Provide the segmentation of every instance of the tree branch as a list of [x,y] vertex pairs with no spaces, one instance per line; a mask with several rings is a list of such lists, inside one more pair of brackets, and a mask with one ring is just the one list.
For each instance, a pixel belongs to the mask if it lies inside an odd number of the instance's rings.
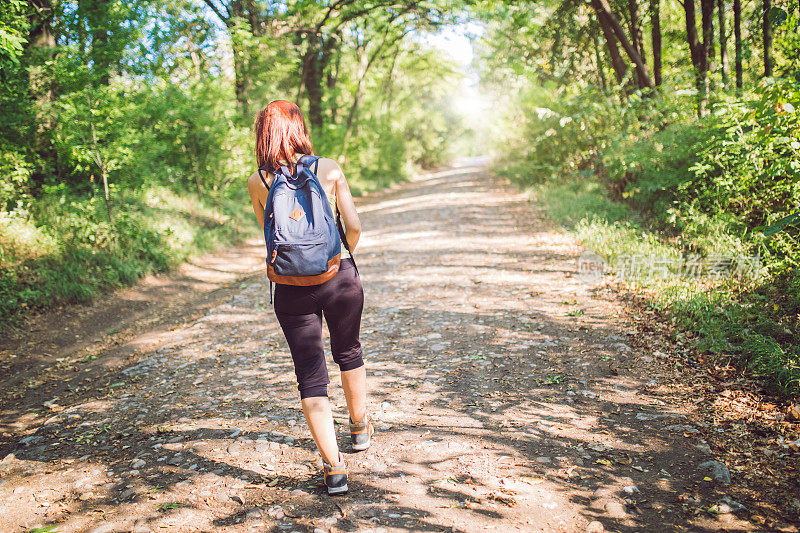
[[223,15],[219,8],[214,4],[213,0],[204,0],[204,2],[217,16],[220,20],[222,22],[227,26],[229,25],[230,13],[226,5],[225,10],[228,15],[228,17],[223,16]]
[[608,0],[591,0],[591,3],[599,17],[601,14],[605,16],[605,21],[609,24],[617,39],[631,60],[635,64],[640,84],[640,88],[652,88],[653,85],[648,72],[647,66],[635,48],[627,38],[624,31],[614,15]]

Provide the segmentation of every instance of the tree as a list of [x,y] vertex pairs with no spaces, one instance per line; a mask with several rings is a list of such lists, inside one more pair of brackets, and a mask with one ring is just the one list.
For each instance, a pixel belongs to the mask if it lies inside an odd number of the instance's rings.
[[249,119],[253,71],[260,64],[259,51],[262,46],[274,45],[275,40],[290,36],[293,41],[285,43],[290,56],[297,54],[299,69],[297,96],[299,100],[304,90],[309,102],[309,122],[315,127],[321,127],[323,120],[323,81],[325,71],[334,60],[341,28],[349,22],[371,16],[415,12],[431,20],[444,18],[436,0],[408,0],[401,2],[390,0],[378,0],[370,3],[360,0],[334,0],[321,4],[297,1],[293,2],[263,4],[254,0],[203,0],[206,4],[227,29],[231,37],[235,76],[235,94],[242,116]]
[[706,82],[710,84],[711,80],[711,74],[715,71],[714,64],[715,53],[714,50],[714,38],[713,17],[716,0],[701,0],[701,17],[702,35],[703,39],[702,46],[703,60],[705,64],[706,76]]
[[607,20],[608,14],[601,10],[596,12],[597,19],[605,40],[607,49],[618,84],[622,82],[627,70],[623,59],[619,51],[615,34],[611,28],[611,23]]
[[607,0],[591,0],[591,3],[597,15],[601,25],[606,27],[612,31],[614,35],[620,43],[628,56],[635,66],[639,88],[652,88],[653,84],[649,75],[647,67],[642,58],[626,36],[624,30],[615,17]]
[[53,28],[55,10],[50,0],[33,0],[30,4],[32,8],[30,12],[30,33],[27,39],[28,43],[25,50],[29,92],[32,108],[34,126],[32,147],[38,157],[38,167],[32,176],[35,186],[41,186],[57,165],[57,154],[52,135],[55,128],[55,117],[51,107],[55,95],[56,85],[48,66],[56,51],[56,38]]
[[660,14],[660,0],[650,0],[651,34],[651,44],[653,52],[653,62],[654,82],[656,86],[660,86],[662,82],[662,44]]
[[762,26],[763,30],[763,52],[764,74],[765,77],[772,76],[773,72],[772,44],[773,36],[773,31],[772,24],[770,20],[771,0],[764,0],[763,3]]
[[205,3],[225,26],[230,34],[233,57],[234,74],[235,78],[234,85],[234,94],[242,116],[249,117],[249,89],[251,84],[249,74],[250,57],[247,39],[252,35],[260,35],[264,26],[258,21],[254,3],[241,0],[232,0],[228,4],[222,3],[218,4],[215,0],[204,0]]
[[638,54],[643,58],[645,57],[643,35],[641,19],[639,15],[638,0],[628,0],[628,8],[629,12],[632,42]]
[[84,37],[87,42],[84,46],[88,48],[93,70],[96,76],[96,81],[103,85],[108,85],[111,74],[116,58],[109,41],[109,28],[112,23],[112,9],[114,2],[103,0],[80,0],[78,4],[77,13],[82,22],[84,21],[90,33]]
[[725,0],[718,0],[717,11],[718,15],[719,37],[720,53],[719,53],[721,77],[723,86],[727,87],[728,83],[727,48],[727,40],[725,18]]
[[603,61],[601,55],[600,48],[598,40],[598,35],[597,29],[593,27],[591,32],[592,38],[592,42],[595,55],[595,60],[596,68],[601,85],[604,91],[608,90],[606,78],[603,65]]
[[734,58],[735,64],[735,70],[736,86],[737,90],[741,90],[743,85],[742,52],[741,19],[741,0],[733,0],[734,26],[734,36],[735,54]]
[[686,34],[687,41],[695,74],[697,93],[698,91],[698,106],[697,112],[700,117],[705,114],[708,100],[708,77],[706,55],[705,49],[699,42],[696,25],[696,17],[695,4],[694,0],[683,0],[683,4],[685,16]]

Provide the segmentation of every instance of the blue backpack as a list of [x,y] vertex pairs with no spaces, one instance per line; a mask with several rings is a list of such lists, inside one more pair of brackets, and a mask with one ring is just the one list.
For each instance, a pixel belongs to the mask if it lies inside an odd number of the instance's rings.
[[[322,284],[336,275],[339,269],[342,243],[349,250],[338,212],[335,220],[329,202],[315,172],[310,171],[312,164],[317,169],[319,158],[305,155],[299,159],[293,175],[285,165],[274,172],[275,176],[267,196],[264,218],[264,234],[267,252],[267,275],[270,282],[270,303],[272,299],[272,283],[305,286]],[[261,172],[269,170],[261,166],[258,173],[266,187],[266,182]]]

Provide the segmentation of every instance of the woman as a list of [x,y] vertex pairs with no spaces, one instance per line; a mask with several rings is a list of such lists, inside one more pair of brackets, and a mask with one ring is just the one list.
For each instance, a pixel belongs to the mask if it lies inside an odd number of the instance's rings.
[[[327,395],[328,375],[322,341],[322,318],[324,313],[330,334],[332,356],[339,367],[350,418],[351,443],[354,450],[367,450],[374,429],[366,413],[366,376],[359,337],[363,298],[361,282],[352,258],[343,245],[339,271],[334,277],[319,285],[303,286],[276,284],[274,310],[289,345],[295,369],[303,412],[324,463],[324,479],[329,494],[347,493],[347,476],[344,460],[338,448],[331,409]],[[355,249],[361,233],[360,221],[346,180],[338,164],[331,159],[321,158],[314,162],[312,145],[301,110],[291,102],[280,100],[271,103],[257,115],[255,124],[256,156],[260,169],[247,180],[254,213],[263,229],[266,203],[269,187],[274,177],[273,171],[285,164],[293,174],[301,158],[315,172],[334,213],[338,208],[345,230],[345,237],[351,251]]]

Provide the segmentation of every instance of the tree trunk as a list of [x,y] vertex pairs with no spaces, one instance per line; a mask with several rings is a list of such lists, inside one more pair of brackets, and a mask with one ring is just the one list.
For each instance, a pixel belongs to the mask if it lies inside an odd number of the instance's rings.
[[653,52],[653,60],[654,82],[656,86],[660,86],[662,82],[662,54],[661,50],[662,44],[660,16],[660,0],[650,0],[650,13],[652,25],[651,34],[651,40]]
[[551,54],[550,61],[553,65],[561,65],[563,61],[563,42],[561,34],[560,27],[557,26],[554,31],[554,37],[553,35],[552,45],[550,49]]
[[727,59],[727,41],[725,19],[725,0],[718,0],[718,17],[720,53],[719,53],[721,77],[723,86],[727,88],[729,81]]
[[702,47],[703,58],[705,65],[706,74],[705,79],[706,84],[711,85],[711,76],[714,70],[714,39],[713,16],[715,4],[715,0],[701,0],[701,20],[703,40]]
[[700,47],[696,25],[696,12],[694,0],[684,0],[683,4],[685,15],[685,21],[687,41],[689,48],[692,64],[695,69],[699,69],[701,61],[700,56]]
[[632,39],[632,43],[638,54],[644,59],[645,55],[643,34],[641,20],[639,16],[638,0],[628,0],[628,5],[630,17],[630,22]]
[[313,128],[321,128],[323,124],[323,110],[322,101],[324,93],[323,89],[324,73],[338,39],[334,35],[321,39],[317,38],[309,40],[307,49],[302,62],[303,70],[301,77],[309,102],[309,122]]
[[594,28],[591,33],[595,55],[597,71],[600,80],[604,91],[608,91],[607,83],[603,66],[598,39],[597,32]]
[[262,36],[265,32],[265,27],[263,17],[260,17],[258,3],[254,0],[247,0],[247,16],[250,26],[252,34],[256,37]]
[[402,48],[398,47],[394,51],[390,68],[389,68],[385,79],[383,85],[382,93],[383,97],[382,110],[384,116],[389,116],[391,105],[393,102],[394,76],[399,56]]
[[94,67],[93,69],[97,75],[98,83],[105,86],[109,85],[111,71],[110,73],[111,66],[109,63],[107,55],[104,50],[107,42],[107,31],[100,29],[93,30],[91,54]]
[[627,69],[618,48],[616,38],[608,23],[602,22],[605,17],[605,14],[601,12],[596,12],[597,17],[606,42],[607,48],[615,74],[618,83],[621,83],[625,75]]
[[114,224],[111,206],[109,185],[107,164],[100,147],[94,123],[94,106],[95,104],[93,90],[93,80],[90,80],[87,94],[89,112],[88,117],[90,129],[92,150],[90,155],[100,171],[104,189],[104,199],[107,210],[107,214],[110,224]]
[[773,75],[773,63],[771,51],[772,45],[773,31],[772,26],[768,18],[768,13],[771,8],[771,0],[764,0],[763,5],[763,40],[764,74],[765,78]]
[[734,22],[735,57],[735,68],[736,86],[737,90],[741,90],[743,85],[742,56],[741,22],[741,0],[733,0]]
[[[314,68],[312,73],[315,78],[315,82],[319,86],[314,88],[319,92],[315,96],[316,100],[315,105],[318,108],[316,121],[311,124],[321,129],[322,125],[322,97],[324,96],[323,89],[323,81],[325,77],[325,69],[327,68],[339,40],[336,35],[331,35],[323,39],[322,49],[322,53],[315,57]],[[311,93],[309,90],[309,100],[311,97]]]
[[696,85],[698,93],[698,116],[704,116],[706,107],[708,95],[707,74],[707,65],[704,59],[705,54],[698,39],[696,24],[696,17],[695,4],[694,0],[684,0],[683,5],[685,13],[685,19],[687,38],[688,43],[696,80]]
[[308,113],[310,125],[314,128],[320,128],[322,125],[322,74],[321,61],[319,58],[319,51],[315,42],[309,42],[307,51],[303,60],[304,70],[302,74],[303,86],[305,87],[307,96],[309,101],[309,109]]
[[109,191],[108,174],[106,166],[102,164],[101,169],[102,180],[104,187],[104,195],[105,203],[107,210],[107,214],[109,221],[113,226],[113,222],[114,224],[111,206]]
[[99,84],[107,86],[109,84],[112,65],[112,59],[108,44],[109,26],[111,22],[110,9],[110,3],[106,0],[84,0],[80,3],[85,5],[84,13],[91,33],[91,40],[90,55],[92,62],[92,70]]
[[33,2],[36,14],[31,17],[31,28],[25,53],[27,55],[29,94],[31,100],[35,126],[32,133],[32,147],[43,164],[32,173],[32,182],[39,188],[58,165],[57,154],[53,141],[53,131],[55,127],[55,119],[50,107],[54,99],[55,91],[55,82],[46,66],[54,55],[56,43],[52,28],[53,18],[53,8],[50,0],[38,0]]
[[232,41],[234,72],[235,78],[234,82],[235,96],[241,117],[246,122],[250,114],[249,103],[249,94],[248,67],[247,54],[242,43],[235,37],[232,37]]
[[606,16],[600,19],[601,24],[608,24],[628,56],[635,65],[639,87],[641,89],[653,87],[646,65],[636,50],[627,38],[623,29],[615,17],[607,0],[592,0],[592,5],[597,13],[604,13]]
[[336,36],[337,41],[335,49],[331,52],[335,53],[336,60],[333,68],[328,70],[326,87],[328,91],[329,104],[328,105],[330,121],[331,124],[335,124],[338,116],[338,101],[336,89],[339,77],[342,53],[342,40],[340,35]]
[[266,23],[257,11],[257,3],[252,0],[233,0],[227,5],[221,7],[211,0],[204,0],[206,5],[226,27],[231,38],[235,78],[234,83],[235,96],[241,119],[246,123],[251,119],[250,112],[249,92],[251,84],[250,79],[250,53],[248,46],[236,32],[236,24],[244,20],[249,27],[249,34],[255,36],[260,35]]

